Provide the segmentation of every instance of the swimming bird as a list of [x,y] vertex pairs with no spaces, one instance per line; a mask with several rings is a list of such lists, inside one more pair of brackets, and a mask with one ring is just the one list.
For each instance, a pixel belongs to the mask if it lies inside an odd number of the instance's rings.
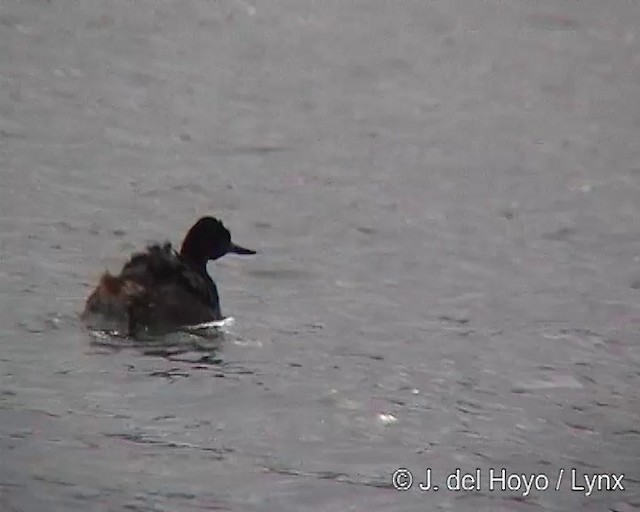
[[145,251],[133,254],[118,276],[105,272],[101,277],[97,286],[88,298],[82,316],[86,321],[97,317],[126,324],[129,334],[134,335],[139,328],[165,331],[187,326],[223,319],[217,287],[206,269],[208,261],[215,260],[229,253],[248,255],[257,253],[233,243],[229,232],[220,220],[207,216],[199,219],[189,230],[184,239],[179,253],[174,250],[170,242],[148,246]]

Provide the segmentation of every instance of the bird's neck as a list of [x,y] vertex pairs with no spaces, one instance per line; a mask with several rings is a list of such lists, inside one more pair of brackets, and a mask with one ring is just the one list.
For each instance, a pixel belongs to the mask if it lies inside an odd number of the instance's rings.
[[182,259],[189,264],[192,269],[205,276],[209,276],[206,269],[208,258],[192,251],[187,250],[183,247],[180,254]]

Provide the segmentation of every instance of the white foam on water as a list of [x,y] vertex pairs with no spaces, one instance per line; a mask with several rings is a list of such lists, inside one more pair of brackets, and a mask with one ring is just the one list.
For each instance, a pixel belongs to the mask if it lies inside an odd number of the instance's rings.
[[217,329],[221,329],[235,325],[235,321],[234,317],[226,317],[224,319],[186,326],[184,328],[188,330],[205,330],[214,328]]
[[399,419],[394,415],[390,413],[379,413],[378,416],[378,420],[385,425],[396,423]]

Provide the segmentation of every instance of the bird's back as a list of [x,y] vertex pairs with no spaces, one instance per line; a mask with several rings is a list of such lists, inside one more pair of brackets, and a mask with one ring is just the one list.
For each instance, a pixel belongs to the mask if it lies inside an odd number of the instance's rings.
[[216,286],[205,271],[200,272],[193,268],[178,255],[168,242],[163,245],[153,245],[148,247],[146,251],[132,255],[118,276],[104,275],[96,289],[88,299],[85,312],[97,312],[107,316],[126,316],[130,330],[137,326],[168,328],[179,326],[196,324],[222,318]]

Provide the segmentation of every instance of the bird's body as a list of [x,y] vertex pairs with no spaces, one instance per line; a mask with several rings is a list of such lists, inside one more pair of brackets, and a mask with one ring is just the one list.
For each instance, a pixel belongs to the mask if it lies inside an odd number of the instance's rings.
[[119,275],[103,274],[97,286],[87,300],[83,317],[88,320],[98,316],[110,321],[125,323],[130,334],[142,327],[153,330],[170,330],[182,326],[198,324],[223,319],[217,288],[206,269],[207,261],[216,259],[229,252],[241,254],[255,254],[255,252],[235,245],[231,241],[230,234],[219,220],[210,217],[203,217],[189,231],[178,254],[169,243],[152,245],[144,251],[133,255],[123,267]]

